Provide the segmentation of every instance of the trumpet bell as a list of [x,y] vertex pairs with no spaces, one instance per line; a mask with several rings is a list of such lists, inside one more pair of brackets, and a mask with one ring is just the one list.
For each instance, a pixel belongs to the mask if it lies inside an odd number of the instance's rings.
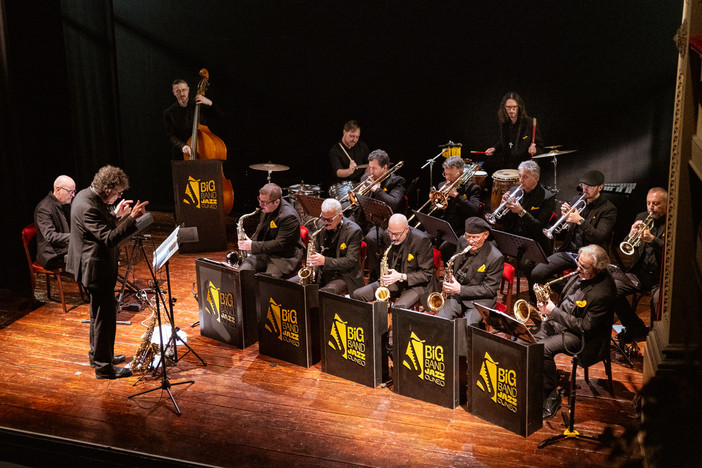
[[635,251],[635,247],[630,243],[625,241],[620,244],[620,250],[626,255],[633,255]]
[[384,287],[380,286],[382,287],[377,288],[375,292],[375,297],[377,301],[379,301],[383,302],[388,301],[388,300],[390,296],[390,292],[388,288]]

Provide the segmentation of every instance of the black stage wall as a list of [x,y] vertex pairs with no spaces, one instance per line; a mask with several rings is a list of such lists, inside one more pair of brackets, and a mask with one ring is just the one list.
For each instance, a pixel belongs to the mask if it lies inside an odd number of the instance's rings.
[[[106,163],[120,164],[131,177],[130,197],[150,200],[154,209],[172,209],[170,149],[162,130],[161,112],[174,101],[169,85],[175,77],[187,78],[194,93],[199,68],[208,68],[212,79],[208,96],[222,106],[228,117],[211,128],[228,144],[229,158],[224,167],[235,188],[235,213],[249,212],[266,174],[248,169],[249,164],[271,161],[288,165],[291,171],[273,174],[273,180],[283,186],[304,182],[329,185],[328,148],[339,139],[344,121],[354,118],[363,126],[362,138],[370,147],[387,149],[393,161],[406,160],[401,173],[408,181],[419,176],[421,190],[429,186],[428,173],[418,168],[448,140],[463,143],[464,150],[484,150],[496,141],[496,111],[502,95],[511,89],[521,94],[531,115],[538,118],[546,144],[579,151],[558,159],[560,199],[574,195],[578,175],[588,168],[600,168],[610,181],[640,183],[627,213],[642,211],[646,187],[667,184],[667,175],[677,55],[673,37],[680,21],[682,1],[571,2],[359,1],[212,1],[171,0],[167,2],[62,0],[53,3],[0,0],[5,5],[5,36],[11,56],[21,57],[3,72],[21,115],[14,135],[40,134],[29,148],[10,147],[17,172],[4,183],[5,194],[21,195],[6,244],[18,249],[19,227],[31,220],[31,211],[59,171],[74,175],[80,188],[87,186],[96,168]],[[552,167],[542,159],[543,181],[552,185]],[[24,65],[29,58],[42,70],[26,75]],[[17,289],[18,279],[6,277],[1,283]],[[50,118],[32,118],[39,110],[50,113]],[[40,28],[35,27],[38,9],[42,9]],[[435,183],[441,173],[437,164]]]

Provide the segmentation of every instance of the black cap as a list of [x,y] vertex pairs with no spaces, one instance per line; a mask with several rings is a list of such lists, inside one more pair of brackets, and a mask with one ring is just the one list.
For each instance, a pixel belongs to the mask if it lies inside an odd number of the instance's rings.
[[465,232],[472,234],[480,234],[486,231],[490,231],[490,226],[484,219],[477,217],[471,217],[465,220]]
[[583,183],[592,186],[598,186],[604,184],[605,177],[603,173],[597,170],[588,171],[580,178],[579,183]]

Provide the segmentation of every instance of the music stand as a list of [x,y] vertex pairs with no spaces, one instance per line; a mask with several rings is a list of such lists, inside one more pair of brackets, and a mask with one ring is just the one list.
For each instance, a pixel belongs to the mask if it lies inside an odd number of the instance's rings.
[[[166,390],[176,409],[176,414],[180,416],[181,412],[170,389],[172,387],[178,385],[194,383],[194,380],[172,383],[168,379],[167,374],[161,315],[159,298],[164,301],[160,287],[156,278],[155,272],[166,265],[166,269],[169,295],[170,295],[170,282],[167,265],[170,258],[179,248],[178,242],[179,232],[182,228],[178,225],[164,242],[154,251],[153,262],[153,266],[149,265],[150,270],[154,284],[154,289],[157,296],[156,301],[156,311],[159,334],[160,365],[162,369],[161,380],[161,386],[128,396],[129,399],[161,389]],[[175,332],[175,328],[171,322],[173,334]]]
[[325,200],[323,198],[306,195],[298,193],[296,196],[298,200],[302,206],[305,213],[306,214],[314,218],[319,218],[321,215],[321,210],[322,204]]
[[382,227],[384,230],[387,226],[388,220],[392,216],[393,212],[389,205],[382,201],[366,196],[358,195],[357,198],[360,206],[367,220],[372,223],[378,228]]
[[152,213],[148,212],[136,219],[136,223],[137,231],[119,243],[120,248],[128,242],[132,241],[132,248],[131,253],[128,257],[128,261],[124,276],[118,274],[118,281],[123,283],[117,300],[118,304],[118,311],[125,310],[132,310],[141,311],[141,304],[132,304],[122,307],[125,290],[129,287],[129,292],[135,295],[138,291],[138,287],[133,283],[128,280],[130,272],[134,264],[138,251],[140,249],[147,264],[149,263],[144,249],[143,242],[149,236],[142,233],[153,223],[153,218]]
[[506,314],[497,310],[489,308],[479,303],[475,302],[473,303],[480,314],[483,320],[486,324],[503,333],[521,339],[530,344],[536,343],[536,339],[525,324]]
[[517,235],[494,229],[491,231],[499,249],[502,254],[516,258],[517,281],[516,296],[519,297],[520,291],[520,267],[522,259],[525,258],[538,264],[547,262],[547,257],[540,244],[532,239]]
[[439,241],[444,242],[442,241],[448,242],[454,245],[458,245],[458,237],[450,224],[445,220],[428,215],[415,210],[412,210],[414,214],[430,236],[434,237]]

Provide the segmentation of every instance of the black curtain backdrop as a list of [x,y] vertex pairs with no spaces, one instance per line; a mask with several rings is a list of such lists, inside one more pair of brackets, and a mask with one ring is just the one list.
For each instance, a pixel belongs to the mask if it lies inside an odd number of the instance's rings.
[[[106,163],[122,165],[131,178],[130,198],[150,199],[152,209],[173,209],[169,145],[162,129],[162,111],[172,103],[171,81],[184,77],[194,93],[200,68],[208,68],[212,82],[207,95],[225,109],[226,119],[210,126],[227,144],[229,157],[223,168],[235,187],[235,213],[250,212],[266,174],[248,169],[250,164],[270,161],[290,166],[290,171],[273,174],[273,181],[284,187],[303,181],[328,187],[330,176],[327,151],[339,139],[344,122],[354,118],[362,124],[362,138],[371,149],[384,148],[394,161],[405,160],[401,174],[409,181],[419,176],[420,202],[425,201],[430,176],[419,167],[449,140],[462,143],[464,152],[492,147],[497,137],[496,111],[503,93],[516,90],[524,99],[529,113],[539,121],[546,144],[579,151],[558,159],[560,199],[574,197],[578,176],[587,169],[600,168],[610,182],[638,182],[638,189],[626,206],[620,206],[620,224],[624,231],[635,213],[643,210],[646,189],[656,184],[666,187],[677,55],[673,40],[681,19],[682,1],[505,2],[427,1],[247,0],[142,2],[138,0],[98,1],[62,0],[46,10],[40,33],[29,17],[40,6],[29,1],[7,14],[10,51],[21,57],[8,72],[9,81],[22,96],[19,109],[26,107],[19,132],[43,135],[15,155],[22,162],[14,180],[30,179],[10,230],[13,238],[58,173],[73,175],[81,189],[87,185],[96,169]],[[543,181],[552,185],[552,165],[541,159]],[[29,56],[41,71],[24,76],[25,59]],[[436,165],[434,183],[439,181],[441,169]]]

